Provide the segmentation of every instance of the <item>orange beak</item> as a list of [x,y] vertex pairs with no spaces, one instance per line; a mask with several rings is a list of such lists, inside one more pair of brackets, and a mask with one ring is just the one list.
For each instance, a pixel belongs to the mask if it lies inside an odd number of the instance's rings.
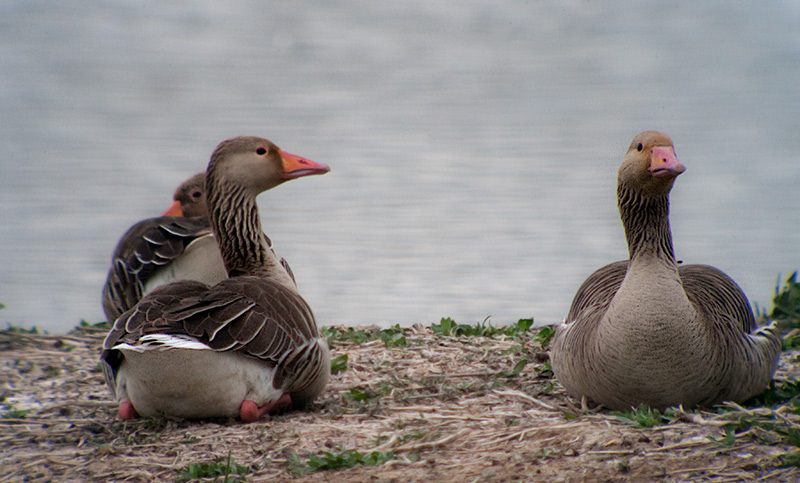
[[318,163],[303,157],[289,153],[280,149],[280,154],[283,166],[283,176],[284,180],[289,180],[311,175],[324,174],[330,171],[330,167],[323,163]]
[[179,201],[175,200],[171,205],[161,216],[172,216],[183,217],[184,215]]
[[678,160],[671,146],[656,146],[651,149],[651,154],[649,172],[655,177],[675,177],[687,170]]

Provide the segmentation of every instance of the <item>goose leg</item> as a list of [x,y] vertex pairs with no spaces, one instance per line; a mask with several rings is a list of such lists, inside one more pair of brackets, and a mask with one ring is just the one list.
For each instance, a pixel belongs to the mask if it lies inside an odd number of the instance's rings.
[[289,394],[283,394],[276,402],[259,407],[254,401],[247,399],[243,401],[240,407],[240,418],[247,423],[255,422],[267,413],[276,411],[283,408],[291,405],[291,398]]
[[125,400],[120,402],[118,412],[121,419],[125,420],[129,420],[137,418],[139,416],[138,413],[130,401]]

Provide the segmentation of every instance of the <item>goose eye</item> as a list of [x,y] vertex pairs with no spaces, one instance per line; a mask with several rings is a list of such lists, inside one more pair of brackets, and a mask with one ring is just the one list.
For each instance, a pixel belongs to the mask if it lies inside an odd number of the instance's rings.
[[640,153],[643,149],[643,144],[641,143],[640,142],[637,146],[637,149]]
[[256,149],[256,153],[259,155],[264,155],[268,152],[267,151],[264,147],[259,147]]
[[192,198],[197,199],[201,197],[202,193],[200,190],[194,190],[193,192],[192,190],[191,196]]

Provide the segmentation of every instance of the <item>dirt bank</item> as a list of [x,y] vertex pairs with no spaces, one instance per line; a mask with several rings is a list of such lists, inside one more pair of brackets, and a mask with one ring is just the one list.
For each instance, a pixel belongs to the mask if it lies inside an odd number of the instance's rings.
[[[530,332],[516,337],[458,337],[435,335],[429,327],[415,327],[384,338],[358,343],[341,336],[332,340],[334,356],[341,368],[322,398],[309,411],[278,416],[252,425],[230,420],[203,422],[156,420],[120,421],[96,360],[104,332],[88,329],[61,336],[0,332],[0,440],[0,481],[171,481],[235,469],[227,481],[460,481],[791,481],[800,478],[796,466],[783,466],[800,441],[800,418],[789,405],[671,414],[670,423],[648,428],[635,427],[604,410],[591,412],[564,394],[545,366],[546,354]],[[785,353],[779,379],[796,370],[796,353]],[[357,463],[380,463],[373,466],[347,467]]]

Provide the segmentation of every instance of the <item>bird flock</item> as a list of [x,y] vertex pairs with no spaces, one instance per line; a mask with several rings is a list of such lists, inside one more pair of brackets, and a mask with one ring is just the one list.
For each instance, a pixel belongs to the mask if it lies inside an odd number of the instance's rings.
[[[122,237],[115,248],[102,296],[103,310],[112,327],[103,343],[101,365],[121,418],[164,416],[193,419],[231,417],[250,423],[277,413],[307,406],[324,391],[331,377],[330,351],[311,309],[299,292],[290,265],[276,254],[264,230],[255,197],[289,180],[328,173],[328,165],[286,152],[265,138],[242,136],[221,142],[212,153],[207,169],[184,182],[175,192],[173,203],[162,216],[137,222]],[[630,258],[600,267],[578,288],[564,321],[556,326],[550,356],[555,376],[570,395],[613,409],[628,409],[644,403],[659,409],[671,406],[706,407],[725,401],[742,402],[766,388],[775,372],[781,348],[780,334],[775,323],[758,328],[748,299],[736,283],[721,271],[706,265],[684,265],[676,261],[669,221],[669,193],[677,177],[687,169],[677,159],[671,138],[662,132],[644,131],[633,139],[618,170],[617,200]]]

